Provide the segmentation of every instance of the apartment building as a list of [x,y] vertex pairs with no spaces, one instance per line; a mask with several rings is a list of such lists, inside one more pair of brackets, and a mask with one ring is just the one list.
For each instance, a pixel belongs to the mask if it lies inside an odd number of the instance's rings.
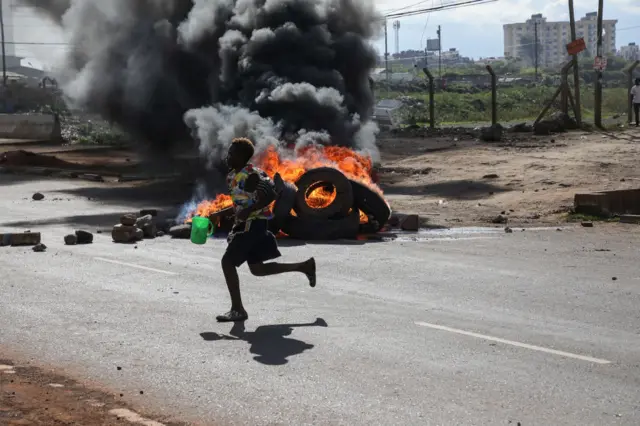
[[[554,67],[560,65],[569,59],[565,46],[571,41],[570,21],[549,22],[542,14],[534,14],[527,21],[520,23],[507,24],[503,26],[504,34],[504,56],[510,58],[519,58],[532,66],[535,47],[532,42],[536,32],[535,28],[537,23],[538,47],[538,64],[542,67]],[[589,54],[595,57],[597,42],[597,12],[591,12],[576,22],[576,32],[577,38],[584,38]],[[616,28],[617,20],[603,20],[603,38],[602,43],[603,55],[611,55],[616,53]],[[523,43],[523,40],[532,40],[528,43]]]
[[640,60],[640,46],[633,42],[625,46],[622,46],[619,50],[618,55],[628,61]]

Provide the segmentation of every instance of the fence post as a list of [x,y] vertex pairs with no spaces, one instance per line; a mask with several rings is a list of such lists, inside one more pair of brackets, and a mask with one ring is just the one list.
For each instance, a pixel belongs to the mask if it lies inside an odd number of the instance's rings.
[[497,77],[491,66],[487,64],[486,68],[491,76],[491,87],[492,97],[491,102],[492,122],[492,126],[496,125],[498,120],[497,117]]
[[429,125],[431,129],[435,129],[435,113],[434,90],[434,78],[426,66],[423,70],[427,77],[429,82]]
[[[630,65],[630,66],[623,70],[624,73],[627,74],[627,95],[629,98],[629,94],[634,84],[633,79],[633,75],[634,71],[640,64],[640,60],[637,60]],[[627,109],[628,115],[628,119],[627,123],[631,123],[633,120],[633,106],[631,101],[629,100]]]
[[562,82],[552,97],[547,103],[534,122],[534,126],[538,124],[542,119],[547,112],[551,107],[553,103],[560,94],[561,96],[562,108],[564,108],[569,96],[568,79],[568,73],[573,65],[573,60],[567,63],[562,67],[561,72],[561,78]]

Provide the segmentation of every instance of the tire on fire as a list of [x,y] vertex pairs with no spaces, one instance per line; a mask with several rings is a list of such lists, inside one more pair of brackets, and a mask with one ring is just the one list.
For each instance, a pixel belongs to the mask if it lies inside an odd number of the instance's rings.
[[[336,169],[328,167],[320,167],[308,171],[302,175],[296,183],[298,190],[295,199],[294,211],[301,217],[311,217],[327,219],[333,217],[346,217],[353,206],[353,191],[352,186],[349,181],[343,173]],[[307,194],[322,185],[331,185],[335,190],[336,195],[334,200],[328,206],[320,208],[315,208],[309,205],[306,200]]]
[[282,229],[288,236],[294,239],[307,240],[313,240],[317,241],[322,240],[349,239],[356,238],[360,227],[360,217],[358,209],[353,209],[349,214],[343,217],[332,219],[327,219],[310,216],[301,217],[289,216]]
[[354,208],[362,211],[367,215],[373,217],[377,223],[377,228],[373,232],[379,231],[387,222],[391,214],[391,210],[389,206],[382,196],[365,185],[353,180],[349,180],[352,187],[354,203]]

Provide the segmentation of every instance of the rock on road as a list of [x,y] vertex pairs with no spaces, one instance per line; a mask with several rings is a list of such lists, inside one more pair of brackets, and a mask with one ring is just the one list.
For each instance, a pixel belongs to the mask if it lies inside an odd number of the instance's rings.
[[[91,231],[129,211],[148,206],[87,199],[84,190],[94,184],[71,181],[37,181],[0,175],[0,231],[39,230],[48,249],[43,254],[19,247],[0,247],[0,345],[42,366],[54,366],[69,375],[124,395],[129,403],[193,424],[469,425],[530,424],[577,425],[637,425],[640,414],[640,291],[636,228],[607,225],[586,229],[505,231],[477,230],[473,232],[437,231],[385,243],[284,244],[284,259],[293,261],[315,256],[318,263],[318,287],[310,289],[301,275],[253,278],[244,267],[240,275],[250,318],[243,329],[215,322],[215,315],[228,309],[228,297],[219,265],[225,242],[214,240],[203,246],[164,237],[131,245],[112,244],[109,233],[97,234],[92,245],[64,246],[62,237],[79,226]],[[31,201],[34,191],[46,195],[43,201]]]

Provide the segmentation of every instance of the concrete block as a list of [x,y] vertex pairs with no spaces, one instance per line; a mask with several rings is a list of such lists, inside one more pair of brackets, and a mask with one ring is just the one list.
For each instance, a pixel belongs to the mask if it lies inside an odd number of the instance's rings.
[[418,231],[420,227],[420,223],[419,216],[414,214],[406,216],[404,219],[403,218],[400,224],[401,229],[407,231]]
[[25,232],[23,233],[15,233],[11,234],[10,241],[10,246],[32,246],[41,243],[41,234],[38,232]]
[[62,141],[61,131],[59,119],[55,116],[51,114],[0,114],[0,138],[13,139],[19,139],[41,141],[51,141],[55,142]]
[[640,215],[621,215],[620,218],[620,223],[631,224],[640,224]]

